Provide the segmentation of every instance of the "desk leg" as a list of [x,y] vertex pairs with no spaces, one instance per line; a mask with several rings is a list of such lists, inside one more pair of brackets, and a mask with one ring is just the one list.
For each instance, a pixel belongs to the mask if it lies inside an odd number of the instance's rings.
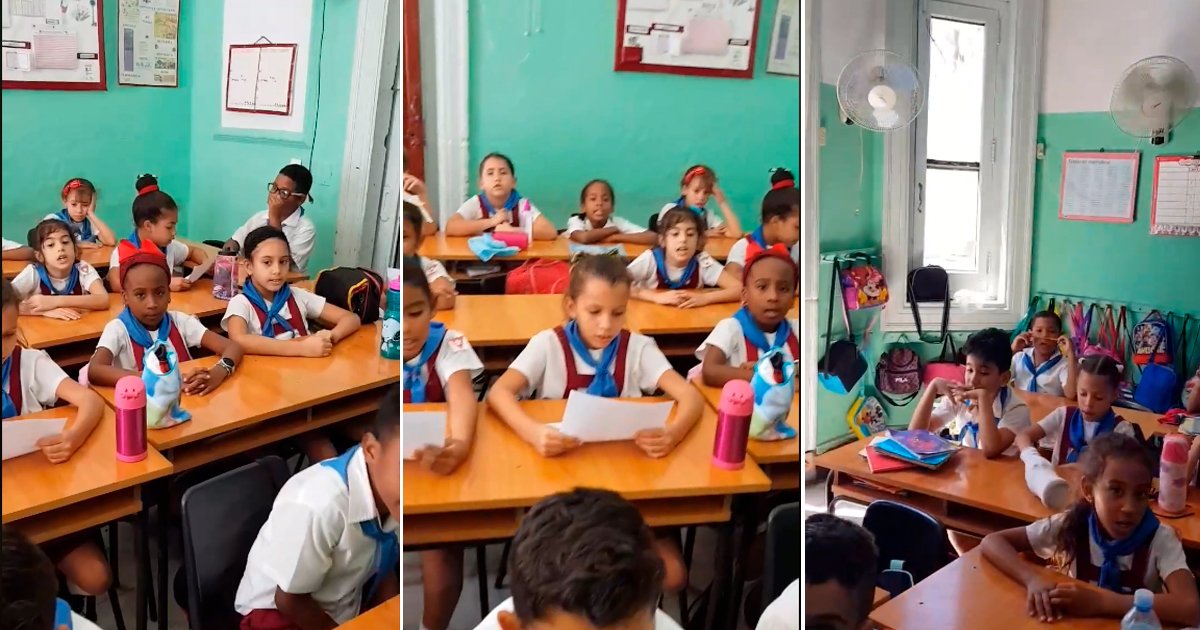
[[718,536],[713,580],[709,594],[705,627],[708,630],[721,630],[721,622],[724,618],[722,606],[726,603],[725,591],[731,572],[732,552],[731,548],[734,529],[734,514],[730,520],[717,526]]
[[149,585],[149,547],[147,537],[148,530],[147,523],[147,510],[143,502],[143,507],[135,517],[134,525],[135,531],[136,563],[137,568],[135,605],[136,611],[135,630],[147,630],[148,599],[147,592]]
[[741,495],[734,498],[734,506],[741,504],[741,509],[733,510],[733,518],[741,517],[742,535],[736,539],[734,559],[731,582],[731,596],[729,600],[730,608],[726,628],[737,628],[742,605],[745,570],[754,539],[758,529],[758,513],[759,501],[757,495]]
[[157,604],[159,630],[168,630],[168,580],[169,576],[168,547],[170,509],[169,511],[170,486],[170,478],[167,477],[157,484],[158,488],[157,504],[158,536],[158,575]]

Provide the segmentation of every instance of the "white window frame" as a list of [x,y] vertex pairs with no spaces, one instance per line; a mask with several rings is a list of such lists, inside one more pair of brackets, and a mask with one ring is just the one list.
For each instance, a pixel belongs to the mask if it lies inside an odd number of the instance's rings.
[[[1013,327],[1024,314],[1030,290],[1030,275],[1034,166],[1043,43],[1044,0],[905,0],[888,3],[887,48],[922,65],[927,78],[928,60],[921,55],[922,43],[928,39],[928,19],[931,14],[945,15],[959,6],[967,19],[972,7],[996,10],[1000,20],[997,62],[998,90],[984,98],[996,120],[989,125],[985,111],[985,134],[989,127],[995,131],[994,164],[991,147],[981,153],[981,160],[989,162],[989,175],[981,178],[981,196],[991,196],[981,206],[996,215],[980,223],[981,234],[987,228],[1000,238],[997,259],[992,261],[996,279],[988,288],[993,298],[965,309],[954,308],[950,318],[950,330],[977,330],[988,326]],[[923,224],[917,219],[918,183],[923,181],[925,157],[921,120],[903,129],[885,135],[883,246],[886,279],[891,288],[889,302],[883,314],[884,331],[911,332],[917,329],[905,290],[908,270],[922,264],[922,249],[914,244],[915,237],[923,238]],[[940,322],[942,306],[920,305],[922,322]]]
[[[803,329],[807,332],[801,336],[801,361],[804,366],[816,366],[817,357],[820,254],[819,235],[819,154],[817,140],[819,131],[820,45],[820,0],[801,0],[801,152],[801,189],[803,197],[802,280],[803,307],[801,315]],[[802,369],[797,373],[805,375],[801,380],[802,428],[802,442],[807,452],[815,450],[817,417],[817,379],[815,369]]]

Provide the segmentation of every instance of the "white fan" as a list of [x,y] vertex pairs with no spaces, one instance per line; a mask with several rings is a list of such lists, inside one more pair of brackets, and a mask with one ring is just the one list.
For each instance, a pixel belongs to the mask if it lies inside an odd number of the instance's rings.
[[1170,133],[1187,115],[1200,96],[1200,89],[1195,75],[1186,63],[1176,58],[1167,56],[1155,56],[1138,61],[1129,67],[1115,87],[1111,97],[1110,110],[1113,121],[1124,132],[1134,137],[1149,138],[1154,145],[1160,145],[1166,142]]
[[874,131],[890,131],[902,128],[911,123],[920,113],[925,101],[925,90],[916,68],[907,60],[892,51],[879,49],[862,52],[855,57],[842,69],[837,82],[837,96],[840,107],[853,122],[864,128]]

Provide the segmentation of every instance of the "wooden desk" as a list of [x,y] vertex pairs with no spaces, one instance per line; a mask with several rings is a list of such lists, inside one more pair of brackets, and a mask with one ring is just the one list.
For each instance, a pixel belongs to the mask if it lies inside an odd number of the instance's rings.
[[[692,309],[685,309],[646,302],[631,300],[627,313],[627,327],[643,334],[654,336],[663,335],[702,334],[707,335],[720,321],[731,317],[741,308],[741,304],[736,302],[710,305]],[[799,319],[799,301],[797,297],[787,315],[788,319]]]
[[398,596],[362,614],[348,622],[339,626],[337,630],[397,630],[401,623],[401,598]]
[[885,603],[890,599],[890,594],[886,591],[880,588],[876,587],[874,593],[872,605],[872,611]]
[[[772,490],[798,489],[801,476],[800,455],[800,438],[777,441],[768,441],[749,440],[747,452],[772,480]],[[718,409],[722,390],[693,383],[704,397],[706,402],[714,412]],[[787,424],[799,432],[799,393],[795,397],[787,419]]]
[[[93,249],[80,250],[80,260],[88,263],[97,269],[103,278],[104,271],[108,268],[112,252],[114,247],[103,246]],[[32,263],[28,261],[6,261],[3,261],[3,277],[10,279],[14,278],[27,266]]]
[[562,324],[566,321],[562,295],[459,295],[454,309],[435,312],[435,321],[442,322],[449,328],[463,333],[475,348],[497,347],[524,347],[535,334]]
[[[1114,411],[1124,419],[1139,426],[1146,438],[1156,435],[1163,435],[1178,432],[1178,427],[1161,423],[1157,420],[1163,415],[1143,411],[1114,407]],[[1062,397],[1057,397],[1044,394],[1021,392],[1014,389],[1018,395],[1029,407],[1031,418],[1035,423],[1059,407],[1076,405],[1075,402]]]
[[[479,262],[478,258],[467,246],[468,237],[449,237],[439,232],[437,235],[426,237],[417,252],[420,256],[446,262],[454,261]],[[534,241],[527,250],[523,250],[512,256],[498,257],[488,262],[521,261],[539,258],[554,260],[569,260],[571,256],[569,240],[561,236],[552,241]],[[705,250],[718,261],[726,260],[732,245],[739,239],[729,238],[709,238]],[[622,243],[627,257],[633,259],[648,249],[648,246]]]

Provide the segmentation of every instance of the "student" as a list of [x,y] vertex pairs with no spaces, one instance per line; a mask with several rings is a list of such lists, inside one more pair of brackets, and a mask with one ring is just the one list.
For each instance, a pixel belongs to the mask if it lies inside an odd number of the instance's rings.
[[101,630],[98,626],[85,618],[73,612],[67,602],[57,598],[59,585],[54,565],[44,552],[17,531],[4,526],[0,535],[3,559],[0,593],[0,628],[17,630]]
[[1079,367],[1077,405],[1058,407],[1039,422],[1022,431],[1015,440],[1018,450],[1023,452],[1028,448],[1034,448],[1039,441],[1048,436],[1055,440],[1051,462],[1056,466],[1075,463],[1090,442],[1102,435],[1113,432],[1135,436],[1135,426],[1115,413],[1112,406],[1117,397],[1117,388],[1120,378],[1120,371],[1115,361],[1107,356],[1088,356],[1081,361]]
[[587,630],[679,630],[680,626],[656,606],[662,591],[664,564],[656,550],[651,530],[636,507],[610,490],[577,489],[544,498],[525,515],[512,542],[510,560],[511,597],[492,610],[475,630],[533,630],[544,628]]
[[[632,280],[631,298],[665,305],[692,308],[711,304],[737,301],[742,289],[740,280],[704,251],[706,238],[699,216],[686,208],[678,207],[666,213],[658,223],[658,245],[644,252],[630,263],[627,270]],[[719,287],[716,291],[699,292],[686,290]]]
[[565,234],[572,241],[587,244],[594,244],[604,241],[618,243],[631,243],[651,245],[657,241],[657,234],[620,217],[614,216],[615,194],[610,184],[604,180],[596,179],[585,185],[580,194],[580,212],[569,218]]
[[253,544],[235,599],[235,610],[242,615],[241,630],[331,630],[367,610],[399,595],[398,567],[400,554],[401,474],[400,404],[398,388],[390,388],[370,429],[363,435],[360,444],[338,457],[307,468],[289,479],[277,495],[269,516]]
[[742,307],[732,317],[720,321],[696,351],[696,357],[702,361],[701,373],[705,386],[722,387],[730,380],[752,380],[756,363],[760,355],[774,348],[780,348],[794,361],[799,361],[799,319],[787,319],[787,312],[791,309],[797,293],[798,270],[786,251],[779,245],[765,250],[751,251],[743,271]]
[[446,236],[475,236],[492,230],[519,232],[527,230],[526,222],[532,221],[531,233],[534,240],[553,240],[557,238],[555,227],[533,204],[519,195],[516,190],[515,168],[509,158],[499,153],[491,153],[482,160],[479,167],[479,194],[467,200],[446,223]]
[[1200,414],[1200,366],[1198,366],[1195,374],[1185,385],[1183,391],[1182,398],[1184,406],[1187,412],[1193,414]]
[[88,263],[77,260],[76,242],[66,224],[56,219],[47,219],[39,223],[29,234],[29,246],[36,250],[37,262],[24,268],[12,281],[13,286],[24,298],[21,304],[21,314],[34,315],[63,320],[76,320],[82,316],[81,311],[106,310],[110,307],[108,294],[98,272]]
[[430,204],[425,183],[416,176],[406,172],[403,176],[403,201],[417,207],[423,220],[421,229],[422,234],[426,236],[435,234],[438,230],[438,225],[430,214]]
[[[471,449],[479,410],[472,380],[483,372],[483,366],[467,340],[461,334],[432,321],[434,295],[420,270],[409,261],[403,266],[403,316],[404,403],[448,403],[449,435],[443,447],[426,447],[417,452],[416,458],[422,467],[439,475],[449,475],[465,460]],[[422,627],[428,630],[445,630],[448,626],[461,594],[463,582],[463,552],[461,547],[421,551],[424,601]]]
[[313,178],[308,168],[298,164],[289,164],[280,171],[274,181],[268,184],[267,210],[256,213],[243,225],[234,234],[225,244],[225,248],[236,252],[241,250],[247,236],[254,229],[268,225],[282,231],[286,235],[292,251],[292,270],[306,273],[308,261],[315,247],[316,229],[313,221],[305,216],[304,202],[312,200],[310,194]]
[[3,261],[32,261],[36,260],[36,255],[34,249],[23,245],[20,243],[3,238]]
[[1078,372],[1078,363],[1072,341],[1062,334],[1062,319],[1052,311],[1042,311],[1035,314],[1031,322],[1030,330],[1020,333],[1012,343],[1011,370],[1014,388],[1024,391],[1074,399],[1076,395]]
[[[866,630],[868,616],[871,612],[878,570],[877,550],[872,535],[862,527],[829,514],[819,513],[805,518],[805,618],[804,627],[808,630]],[[773,605],[763,612],[758,629],[767,630],[785,626],[774,625]],[[793,619],[799,619],[798,611],[792,609]]]
[[88,367],[88,379],[91,384],[112,387],[125,376],[141,377],[145,352],[159,341],[170,343],[181,363],[191,360],[190,348],[202,347],[222,358],[210,368],[193,369],[182,376],[184,394],[204,395],[212,391],[232,375],[244,352],[236,342],[209,331],[196,317],[189,314],[167,310],[171,300],[169,288],[170,274],[163,254],[145,243],[143,249],[136,251],[128,241],[122,243],[121,274],[122,297],[126,307],[117,318],[106,325]]
[[[727,202],[724,193],[718,185],[715,171],[703,165],[697,165],[687,169],[680,182],[680,197],[674,202],[667,204],[660,210],[659,217],[660,222],[666,213],[677,206],[682,206],[691,210],[704,219],[708,237],[740,236],[742,232],[739,220]],[[706,204],[714,196],[720,208],[722,216],[718,217],[714,212],[705,208]]]
[[[131,207],[135,229],[128,239],[135,248],[142,249],[142,240],[148,240],[164,253],[172,273],[170,291],[185,291],[191,289],[191,283],[181,274],[185,261],[198,266],[205,262],[207,257],[203,251],[176,240],[176,228],[179,216],[178,206],[170,196],[159,189],[157,179],[152,175],[147,174],[139,177],[136,183],[137,195]],[[118,249],[114,249],[110,259],[108,280],[113,292],[121,292]]]
[[424,237],[422,230],[423,221],[419,208],[405,200],[403,207],[402,255],[406,261],[411,261],[426,280],[434,298],[433,304],[436,310],[450,310],[454,308],[457,294],[454,281],[440,261],[419,256],[418,252]]
[[[3,417],[5,421],[53,407],[60,400],[76,407],[75,420],[62,433],[39,440],[36,445],[51,464],[67,462],[89,437],[99,422],[105,406],[100,396],[67,376],[44,351],[21,347],[18,342],[18,312],[19,296],[8,280],[4,278],[1,289],[3,344]],[[107,593],[111,581],[109,569],[104,553],[93,541],[90,531],[58,539],[46,545],[46,550],[64,576],[86,594],[96,596]]]
[[[1155,591],[1154,612],[1164,624],[1200,625],[1200,601],[1194,576],[1187,565],[1183,547],[1173,527],[1161,524],[1149,507],[1155,464],[1151,455],[1136,439],[1116,432],[1097,437],[1081,457],[1083,497],[1068,511],[1030,524],[990,534],[982,542],[984,556],[1010,578],[1027,586],[1029,615],[1046,622],[1067,617],[1106,617],[1119,619],[1133,606],[1133,590],[1144,588]],[[1096,589],[1082,588],[1071,582],[1057,583],[1017,555],[1031,552],[1054,563],[1060,573],[1100,587]]]
[[792,172],[782,169],[774,169],[771,179],[772,188],[763,198],[761,214],[761,224],[755,231],[734,243],[731,247],[725,264],[734,274],[740,274],[745,262],[748,248],[752,243],[763,249],[779,244],[790,249],[792,259],[799,267],[799,213],[800,195]]
[[43,220],[56,219],[66,224],[80,249],[93,249],[102,246],[116,246],[116,238],[113,232],[98,216],[96,212],[97,191],[92,183],[86,179],[74,178],[65,184],[61,193],[63,209],[58,212],[47,215]]

